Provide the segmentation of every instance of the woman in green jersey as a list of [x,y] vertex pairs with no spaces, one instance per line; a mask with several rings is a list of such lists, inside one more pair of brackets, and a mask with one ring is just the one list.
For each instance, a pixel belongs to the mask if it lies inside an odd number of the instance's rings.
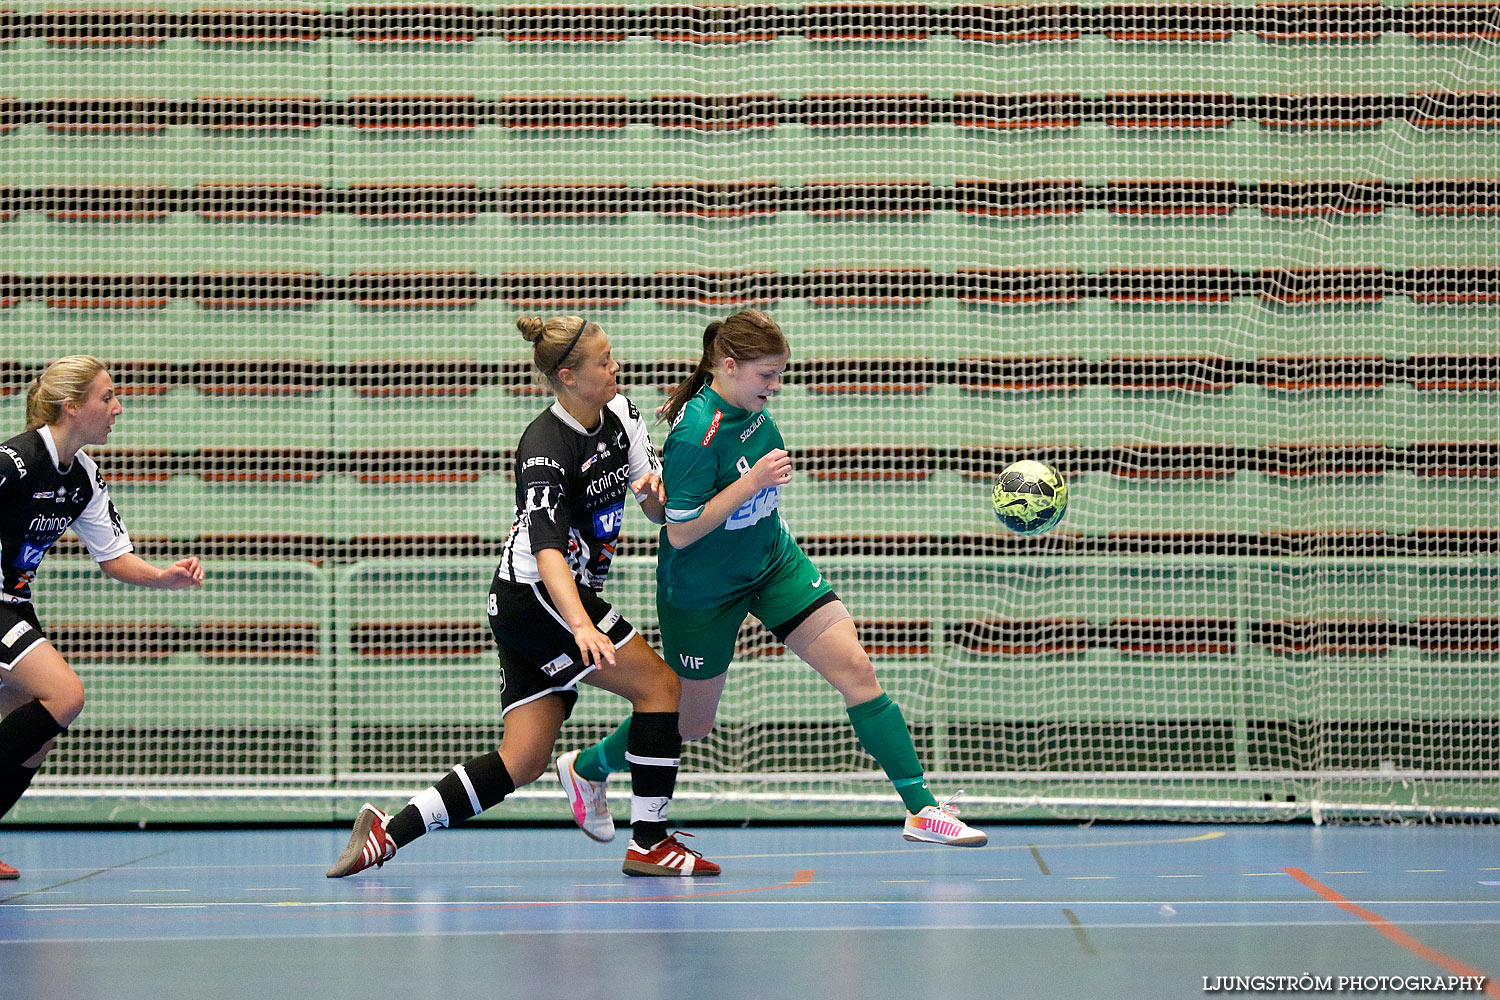
[[[783,643],[842,694],[857,737],[888,775],[908,810],[903,836],[908,840],[963,846],[983,846],[986,835],[962,822],[950,802],[939,804],[928,790],[903,714],[882,688],[848,611],[787,529],[778,512],[781,487],[790,481],[794,465],[766,405],[779,391],[791,351],[779,326],[760,310],[747,309],[706,327],[698,368],[673,393],[663,413],[673,426],[665,447],[666,519],[659,552],[657,599],[666,661],[682,679],[680,723],[683,740],[703,740],[712,729],[741,623],[752,613]],[[628,722],[595,747],[561,756],[558,772],[576,813],[596,825],[607,821],[604,783],[610,771],[623,770]]]

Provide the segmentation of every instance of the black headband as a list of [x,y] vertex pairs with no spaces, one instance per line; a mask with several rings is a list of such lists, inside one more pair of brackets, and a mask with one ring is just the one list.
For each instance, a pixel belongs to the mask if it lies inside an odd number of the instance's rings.
[[557,361],[545,374],[550,376],[556,374],[562,365],[562,363],[568,356],[577,344],[589,323],[588,319],[584,318],[578,330],[574,335],[567,348],[562,353]]

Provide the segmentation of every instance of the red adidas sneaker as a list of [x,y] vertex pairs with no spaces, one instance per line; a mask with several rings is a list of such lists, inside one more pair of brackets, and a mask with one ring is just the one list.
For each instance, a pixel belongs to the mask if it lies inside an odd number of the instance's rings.
[[687,847],[678,840],[677,836],[694,836],[678,830],[647,850],[631,840],[622,869],[625,874],[633,876],[672,876],[683,877],[716,876],[720,874],[720,866],[710,861],[704,860],[698,852]]
[[386,831],[386,826],[392,817],[366,802],[357,816],[348,844],[335,863],[325,874],[330,878],[340,878],[350,876],[373,866],[379,867],[396,855],[397,847]]

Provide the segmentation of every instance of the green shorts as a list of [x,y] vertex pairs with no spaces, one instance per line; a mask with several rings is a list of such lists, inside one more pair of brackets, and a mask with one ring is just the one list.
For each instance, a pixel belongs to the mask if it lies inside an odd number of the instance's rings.
[[812,610],[837,599],[833,589],[800,548],[793,548],[791,554],[759,581],[755,587],[725,603],[701,607],[686,607],[665,602],[658,587],[658,608],[665,660],[680,677],[701,679],[712,678],[726,672],[733,658],[739,630],[747,615],[753,615],[783,640]]

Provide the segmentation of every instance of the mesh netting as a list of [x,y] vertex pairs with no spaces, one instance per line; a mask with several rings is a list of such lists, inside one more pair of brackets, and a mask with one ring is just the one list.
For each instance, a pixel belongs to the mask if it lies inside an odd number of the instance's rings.
[[[143,557],[203,556],[210,583],[191,595],[133,591],[105,580],[75,545],[61,545],[38,574],[37,609],[91,698],[15,818],[324,818],[366,797],[405,794],[498,741],[500,701],[482,604],[513,506],[512,452],[522,428],[542,407],[514,321],[522,313],[585,315],[607,328],[634,399],[650,410],[693,364],[704,323],[750,303],[768,309],[794,345],[788,388],[771,408],[798,462],[782,513],[853,612],[883,680],[905,711],[935,789],[967,788],[971,815],[1494,819],[1500,763],[1500,353],[1500,9],[1494,3],[1351,3],[476,7],[308,5],[55,10],[29,1],[0,16],[0,391],[15,434],[25,380],[57,355],[87,351],[109,360],[126,406],[109,447],[94,450]],[[854,739],[836,693],[751,624],[712,738],[687,750],[676,817],[887,817],[897,800]],[[1034,540],[1004,533],[987,502],[995,473],[1023,456],[1052,461],[1070,481],[1073,506],[1060,528]],[[654,533],[631,513],[609,595],[655,643]],[[562,736],[564,748],[604,735],[628,706],[591,690]],[[505,807],[511,816],[563,816],[560,795],[546,781]]]

